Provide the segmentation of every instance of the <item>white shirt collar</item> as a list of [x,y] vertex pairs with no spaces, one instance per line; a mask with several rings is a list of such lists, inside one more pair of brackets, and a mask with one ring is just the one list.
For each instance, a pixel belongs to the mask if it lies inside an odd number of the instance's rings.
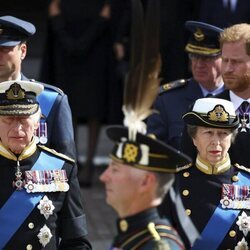
[[234,106],[236,111],[237,111],[239,107],[243,101],[248,101],[250,104],[250,98],[249,98],[246,100],[238,96],[234,93],[231,91],[229,91],[229,93],[230,99]]

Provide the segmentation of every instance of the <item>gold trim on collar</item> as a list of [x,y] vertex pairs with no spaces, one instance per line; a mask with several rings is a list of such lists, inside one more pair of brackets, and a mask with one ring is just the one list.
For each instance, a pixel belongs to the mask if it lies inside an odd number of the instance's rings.
[[202,172],[206,174],[210,174],[210,175],[214,174],[215,175],[220,174],[226,171],[231,167],[231,163],[229,155],[227,153],[226,158],[216,164],[215,166],[211,166],[210,163],[207,162],[200,158],[199,154],[196,159],[196,163],[195,164],[198,169]]
[[18,157],[12,152],[8,149],[0,142],[0,155],[1,155],[8,159],[16,161],[19,160],[19,161],[27,158],[32,155],[35,151],[37,147],[34,138],[29,145],[25,148],[19,157]]

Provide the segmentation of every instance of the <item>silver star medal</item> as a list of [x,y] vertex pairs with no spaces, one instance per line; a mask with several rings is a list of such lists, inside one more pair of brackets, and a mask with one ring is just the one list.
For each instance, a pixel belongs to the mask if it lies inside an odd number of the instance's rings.
[[38,206],[37,206],[40,211],[41,214],[44,215],[44,216],[47,220],[51,214],[52,215],[55,208],[51,200],[50,201],[46,195],[40,200],[40,201]]
[[243,232],[244,236],[248,236],[247,235],[250,230],[250,216],[246,216],[248,215],[243,211],[241,215],[239,216],[237,221],[236,223],[239,227],[239,229]]
[[241,241],[238,242],[236,248],[235,246],[235,250],[249,250],[248,244],[244,237],[243,237]]
[[37,236],[39,239],[39,241],[42,245],[44,247],[49,243],[51,238],[52,238],[52,235],[50,230],[45,224],[40,230],[39,234]]

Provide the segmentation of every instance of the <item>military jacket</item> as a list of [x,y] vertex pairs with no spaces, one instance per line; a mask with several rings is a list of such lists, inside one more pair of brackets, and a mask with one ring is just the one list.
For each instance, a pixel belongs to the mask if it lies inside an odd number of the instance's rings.
[[[45,142],[41,141],[40,143],[59,152],[76,159],[76,151],[74,139],[74,131],[72,121],[72,115],[67,96],[63,91],[56,87],[48,84],[40,83],[44,85],[44,91],[40,95],[45,97],[51,92],[58,94],[48,115],[44,120],[46,122],[47,130],[47,141]],[[40,103],[42,114],[44,114],[44,109],[45,103]],[[22,75],[20,80],[30,80],[23,75]]]
[[[175,250],[184,249],[183,244],[174,228],[170,224],[167,219],[160,219],[156,209],[154,208],[140,213],[133,216],[117,220],[117,226],[118,234],[115,238],[111,249],[136,250],[168,249]],[[159,244],[166,248],[158,248]]]
[[153,107],[157,112],[150,116],[147,121],[147,131],[149,134],[153,134],[159,139],[167,143],[176,148],[180,149],[181,138],[182,132],[184,128],[184,123],[182,119],[182,115],[189,110],[189,106],[194,103],[196,99],[203,97],[201,89],[198,83],[192,78],[184,81],[186,83],[181,82],[174,87],[170,86],[164,91],[162,91],[157,98]]
[[[188,215],[201,235],[216,212],[215,211],[218,206],[220,207],[220,213],[217,218],[217,222],[208,238],[206,238],[207,244],[207,248],[202,249],[213,249],[209,245],[218,234],[224,235],[219,238],[219,244],[216,249],[249,249],[250,243],[250,211],[249,213],[250,205],[249,185],[242,186],[238,184],[241,180],[240,174],[244,174],[248,180],[250,177],[249,170],[244,167],[237,165],[226,168],[222,166],[220,171],[212,173],[209,167],[205,170],[198,169],[198,167],[193,165],[193,166],[178,173],[174,185],[176,193],[179,193],[185,209],[187,217]],[[184,218],[178,218],[176,211],[175,200],[168,195],[162,205],[161,211],[165,210],[165,216],[169,216],[174,225],[184,241],[187,249],[191,249],[186,236],[187,232],[184,232],[182,222]],[[228,223],[229,227],[225,232],[219,231],[221,228],[225,228],[224,223]],[[231,211],[238,213],[236,217],[237,218],[231,217]],[[232,202],[230,195],[238,198]],[[228,204],[234,204],[234,208],[229,208]],[[245,248],[239,248],[244,246],[249,245]],[[228,193],[224,198],[224,194]]]
[[[0,218],[5,218],[0,224],[0,228],[8,227],[14,225],[21,219],[21,223],[14,231],[5,244],[1,249],[6,249],[10,250],[17,249],[46,249],[50,250],[63,249],[91,249],[89,242],[85,237],[87,233],[86,227],[85,216],[82,205],[76,167],[73,161],[67,157],[46,148],[37,147],[33,141],[23,152],[18,158],[0,144],[1,179],[0,186],[1,191],[0,196]],[[49,157],[49,161],[44,163],[43,170],[30,171],[44,152]],[[38,203],[34,205],[27,215],[27,216],[18,213],[24,209],[24,205],[27,201],[30,207],[31,199],[35,199],[36,195],[42,196]],[[12,212],[12,216],[7,216],[8,210],[2,215],[3,208],[8,204],[11,196],[17,209]],[[62,164],[61,169],[56,172],[46,170],[52,167],[51,163],[59,159]],[[17,161],[20,165],[20,170],[22,174],[20,179],[22,184],[19,191],[17,186]],[[56,179],[56,173],[60,181],[56,188],[52,184]],[[17,202],[17,197],[20,196],[20,192],[23,192],[24,197],[21,202]],[[41,185],[37,188],[37,192],[32,192],[35,182]],[[30,181],[26,180],[28,176]]]

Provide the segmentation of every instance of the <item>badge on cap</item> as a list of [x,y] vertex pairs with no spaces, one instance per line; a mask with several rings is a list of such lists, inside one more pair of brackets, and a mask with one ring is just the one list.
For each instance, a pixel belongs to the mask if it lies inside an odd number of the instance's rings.
[[46,195],[40,200],[40,201],[38,206],[37,206],[40,211],[41,214],[44,215],[44,216],[47,220],[51,214],[52,215],[55,208],[51,200],[50,201]]
[[39,241],[42,245],[44,247],[49,243],[51,238],[52,238],[52,235],[50,230],[45,224],[40,230],[39,234],[37,236],[39,239]]
[[201,29],[199,28],[197,28],[196,32],[194,34],[195,40],[200,42],[200,41],[204,40],[205,36]]
[[216,105],[212,111],[208,112],[208,114],[209,120],[214,121],[225,122],[229,120],[229,113],[227,112],[226,111],[222,105]]

